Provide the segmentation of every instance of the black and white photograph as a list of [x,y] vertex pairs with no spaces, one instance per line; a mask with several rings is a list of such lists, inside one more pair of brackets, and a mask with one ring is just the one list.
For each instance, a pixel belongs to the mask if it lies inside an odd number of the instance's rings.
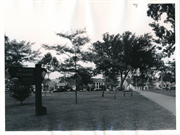
[[179,1],[155,0],[146,1],[128,0],[23,0],[0,0],[1,16],[0,15],[1,32],[1,102],[0,106],[1,124],[0,130],[2,135],[22,135],[20,134],[55,135],[63,134],[70,135],[79,135],[83,134],[96,135],[120,134],[127,135],[143,135],[147,134],[154,135],[158,134],[167,135],[180,135],[179,102],[180,95],[178,91],[179,85],[178,81],[179,57]]

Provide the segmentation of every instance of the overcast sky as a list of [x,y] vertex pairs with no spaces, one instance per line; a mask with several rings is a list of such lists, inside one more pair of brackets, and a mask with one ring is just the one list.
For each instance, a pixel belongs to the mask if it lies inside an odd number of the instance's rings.
[[[41,47],[42,44],[47,44],[52,45],[60,43],[64,43],[68,42],[55,35],[56,32],[65,32],[76,29],[82,29],[86,27],[88,36],[90,37],[92,43],[98,40],[102,40],[102,34],[106,32],[113,34],[122,33],[126,31],[130,31],[137,34],[137,35],[141,35],[145,33],[149,33],[154,34],[149,24],[154,21],[149,17],[147,17],[147,5],[148,3],[144,1],[138,2],[136,0],[129,2],[121,0],[122,1],[114,1],[107,0],[102,2],[98,1],[95,2],[86,0],[79,2],[75,1],[53,1],[55,2],[45,0],[43,1],[36,2],[32,0],[29,0],[25,2],[19,2],[10,0],[12,1],[3,1],[2,12],[2,23],[4,32],[11,40],[15,39],[19,41],[26,40],[26,41],[35,42],[33,49],[35,50]],[[50,75],[50,78],[55,78],[60,75],[55,73]],[[48,52],[42,49],[41,48],[41,50],[44,53]],[[34,66],[33,62],[30,66]],[[133,5],[137,3],[139,5]],[[60,59],[60,57],[57,58]]]

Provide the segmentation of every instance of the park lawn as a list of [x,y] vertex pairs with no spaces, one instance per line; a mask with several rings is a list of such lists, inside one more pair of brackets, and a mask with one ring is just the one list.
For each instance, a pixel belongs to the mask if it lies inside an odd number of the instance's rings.
[[102,91],[97,91],[95,92],[78,92],[78,104],[75,103],[75,96],[74,92],[58,93],[48,93],[45,97],[43,93],[42,102],[43,106],[47,108],[47,115],[41,116],[35,116],[35,98],[36,97],[32,96],[25,100],[21,106],[19,102],[17,102],[6,94],[5,111],[5,130],[8,131],[57,131],[59,130],[64,131],[81,130],[85,131],[100,130],[176,130],[176,117],[171,113],[162,107],[146,98],[136,92],[133,92],[133,97],[130,96],[130,93],[124,97],[122,92],[118,91],[116,100],[112,91],[109,95],[109,93],[105,91],[105,97],[101,97]]

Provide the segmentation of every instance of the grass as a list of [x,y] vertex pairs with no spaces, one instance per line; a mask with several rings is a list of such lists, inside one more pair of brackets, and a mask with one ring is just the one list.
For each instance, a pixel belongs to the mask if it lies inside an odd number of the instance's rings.
[[5,111],[5,125],[6,131],[57,131],[59,130],[64,131],[81,130],[85,131],[98,130],[172,130],[176,129],[176,119],[174,115],[162,107],[153,102],[134,91],[132,98],[128,92],[124,98],[123,92],[117,92],[117,97],[115,100],[113,92],[109,93],[105,91],[105,97],[101,97],[102,92],[100,91],[96,92],[78,92],[78,104],[75,103],[75,96],[74,92],[61,93],[57,93],[47,94],[47,96],[42,95],[42,102],[43,106],[47,108],[47,115],[41,116],[35,116],[35,96],[30,97],[24,101],[23,105],[17,102],[6,94]]
[[[176,97],[176,90],[167,90],[169,91],[163,90],[162,93],[164,95],[175,97]],[[161,90],[148,89],[148,91],[154,92],[160,94],[161,94]]]

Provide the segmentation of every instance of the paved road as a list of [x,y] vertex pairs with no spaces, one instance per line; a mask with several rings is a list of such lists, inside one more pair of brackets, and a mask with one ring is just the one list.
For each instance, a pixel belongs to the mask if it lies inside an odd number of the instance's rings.
[[148,98],[153,101],[162,106],[171,112],[175,115],[176,115],[176,106],[175,99],[176,101],[175,97],[168,96],[156,93],[150,92],[150,91],[134,90],[135,91],[139,92],[140,94]]

